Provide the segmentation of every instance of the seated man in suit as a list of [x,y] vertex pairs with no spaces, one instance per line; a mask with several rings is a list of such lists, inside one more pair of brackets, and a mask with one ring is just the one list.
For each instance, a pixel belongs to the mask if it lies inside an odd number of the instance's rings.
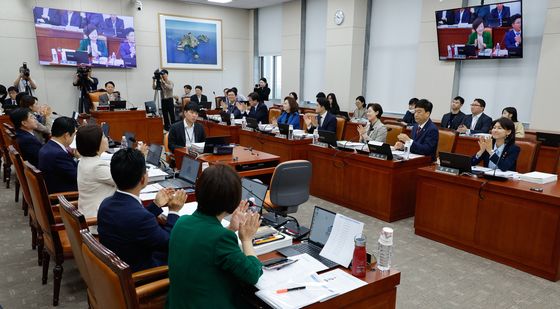
[[37,24],[41,24],[45,23],[46,24],[59,25],[60,21],[59,10],[55,9],[39,7],[35,7],[33,10],[34,18],[34,22]]
[[505,45],[507,49],[518,48],[522,46],[522,42],[521,27],[522,24],[521,15],[517,14],[513,16],[512,17],[512,21],[511,25],[512,29],[506,33],[504,39]]
[[414,116],[415,112],[415,106],[419,99],[415,98],[411,98],[409,101],[408,105],[408,109],[405,114],[402,120],[403,125],[411,126],[415,124],[415,120]]
[[198,117],[199,109],[197,104],[192,102],[184,106],[183,111],[183,121],[179,121],[173,124],[170,128],[168,138],[168,146],[172,153],[177,148],[188,147],[193,143],[198,143],[205,142],[205,132],[203,126],[199,123],[196,122]]
[[503,20],[509,20],[510,14],[510,9],[508,6],[504,6],[504,4],[498,4],[497,3],[496,8],[492,9],[490,13],[490,17],[495,20],[498,20],[500,25],[502,25]]
[[105,36],[109,36],[114,37],[121,36],[124,29],[124,23],[123,19],[117,17],[117,15],[111,14],[109,18],[105,19],[103,25],[103,33]]
[[99,104],[102,105],[108,105],[110,101],[116,101],[120,100],[120,93],[119,91],[115,91],[115,85],[113,81],[109,81],[105,83],[105,89],[107,92],[100,95],[99,98]]
[[4,100],[4,102],[2,102],[2,108],[4,109],[8,108],[12,106],[17,106],[16,95],[17,97],[18,92],[17,88],[13,86],[9,86],[7,90],[8,94],[9,97]]
[[119,50],[120,55],[123,60],[126,67],[136,67],[136,56],[135,33],[133,28],[127,28],[123,30],[123,35],[126,39],[120,43]]
[[83,28],[85,22],[86,21],[82,19],[80,12],[68,10],[60,10],[60,21],[59,25],[69,27],[67,26],[74,27]]
[[191,103],[195,103],[198,104],[204,102],[208,102],[207,97],[207,96],[202,94],[203,89],[202,86],[198,85],[196,86],[195,87],[195,94],[190,97],[190,99]]
[[483,113],[485,108],[486,102],[482,99],[476,98],[471,105],[471,114],[464,117],[463,123],[458,127],[457,131],[461,133],[469,135],[473,134],[484,133],[489,133],[491,126],[492,118]]
[[237,97],[237,90],[233,88],[227,90],[226,100],[221,102],[220,104],[223,111],[225,111],[229,114],[234,114],[235,119],[241,119],[242,117],[241,111],[239,109],[237,105],[238,102]]
[[430,117],[433,107],[432,103],[426,99],[422,99],[417,102],[415,110],[415,123],[412,129],[412,138],[403,133],[399,134],[398,137],[399,141],[395,145],[395,149],[404,150],[404,143],[411,141],[410,152],[413,153],[427,156],[431,156],[432,160],[435,161],[439,137],[439,132],[437,127],[430,119]]
[[470,9],[466,8],[463,8],[456,10],[455,14],[454,19],[455,24],[467,24],[471,23],[471,13]]
[[462,124],[464,119],[465,115],[461,110],[464,103],[464,99],[459,95],[452,100],[451,105],[451,111],[443,116],[441,123],[441,128],[449,128],[455,130]]
[[34,130],[37,129],[38,123],[36,118],[28,108],[17,108],[10,113],[10,118],[16,130],[16,141],[22,156],[23,160],[29,161],[33,166],[38,167],[38,157],[40,149],[44,145],[34,136]]
[[336,116],[330,113],[330,105],[329,101],[325,98],[318,98],[317,100],[316,113],[319,115],[311,114],[306,114],[304,117],[304,121],[306,125],[308,133],[313,133],[315,129],[333,132],[336,133],[337,129],[337,123]]
[[237,106],[240,110],[243,116],[244,116],[256,119],[260,123],[264,124],[268,124],[268,109],[264,102],[259,102],[259,95],[255,92],[253,92],[248,95],[249,103],[249,107],[245,104],[238,104]]
[[188,84],[187,84],[183,86],[184,92],[184,93],[181,97],[180,101],[182,104],[183,105],[190,103],[191,94],[192,88],[192,86]]
[[53,123],[51,132],[52,136],[50,140],[41,148],[39,152],[38,169],[42,171],[49,195],[50,194],[69,191],[77,191],[77,163],[74,159],[74,153],[70,152],[68,149],[74,138],[76,131],[76,121],[69,117],[59,117]]
[[454,20],[455,16],[453,10],[446,10],[442,11],[437,11],[436,14],[436,21],[438,25],[451,25],[455,23]]
[[[147,207],[143,206],[139,197],[140,191],[148,184],[148,178],[144,156],[139,150],[126,148],[120,150],[113,155],[110,165],[111,175],[117,187],[117,191],[101,203],[97,213],[99,241],[130,266],[133,272],[167,264],[168,243],[171,230],[179,217],[178,213],[186,201],[186,193],[182,190],[162,189],[157,193],[153,202]],[[162,212],[161,207],[168,205],[169,211],[165,224],[159,226],[157,218]]]

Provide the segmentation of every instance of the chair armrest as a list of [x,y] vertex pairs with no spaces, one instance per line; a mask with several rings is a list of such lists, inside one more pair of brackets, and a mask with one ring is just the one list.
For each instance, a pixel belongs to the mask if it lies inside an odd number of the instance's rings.
[[87,226],[97,225],[97,217],[89,217],[91,218],[86,218],[86,222]]
[[168,290],[169,286],[169,280],[170,279],[166,278],[160,280],[143,285],[136,288],[136,293],[139,300],[145,298],[155,295],[162,294]]
[[67,192],[62,192],[51,194],[49,194],[49,201],[52,203],[58,203],[58,196],[61,195],[63,196],[70,201],[73,201],[78,199],[78,191],[71,191]]
[[148,269],[136,272],[132,274],[132,279],[135,283],[136,282],[144,280],[155,279],[163,278],[168,276],[168,266],[158,266],[160,267],[155,267]]

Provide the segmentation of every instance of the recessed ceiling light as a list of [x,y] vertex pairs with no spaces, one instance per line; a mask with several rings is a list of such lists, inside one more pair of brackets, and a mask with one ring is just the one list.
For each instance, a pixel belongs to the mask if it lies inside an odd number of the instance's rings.
[[233,1],[231,0],[208,0],[208,2],[223,3],[228,3]]

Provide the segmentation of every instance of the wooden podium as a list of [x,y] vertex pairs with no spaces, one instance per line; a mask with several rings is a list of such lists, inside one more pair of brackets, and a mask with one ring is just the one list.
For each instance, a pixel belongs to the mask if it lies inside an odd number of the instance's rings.
[[161,117],[147,117],[145,110],[140,110],[130,111],[95,111],[91,113],[91,117],[95,119],[98,124],[105,123],[109,124],[110,128],[109,134],[112,139],[116,141],[120,141],[125,132],[131,132],[135,133],[137,141],[142,141],[149,144],[163,144],[163,125]]

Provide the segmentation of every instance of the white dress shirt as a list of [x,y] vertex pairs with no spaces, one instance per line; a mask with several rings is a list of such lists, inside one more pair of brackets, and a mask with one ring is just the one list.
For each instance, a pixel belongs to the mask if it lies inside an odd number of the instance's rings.
[[192,124],[189,128],[187,121],[185,120],[183,120],[185,129],[185,146],[187,147],[191,146],[191,144],[195,142],[194,124]]

